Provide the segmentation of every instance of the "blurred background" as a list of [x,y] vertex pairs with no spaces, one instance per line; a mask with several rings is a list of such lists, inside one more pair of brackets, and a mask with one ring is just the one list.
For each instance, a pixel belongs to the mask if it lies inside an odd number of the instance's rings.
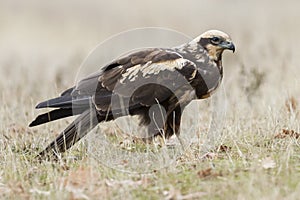
[[[286,100],[292,97],[297,100],[299,96],[299,49],[300,40],[299,1],[260,1],[256,0],[250,1],[231,0],[227,1],[211,0],[202,1],[194,0],[179,1],[165,0],[140,1],[136,0],[126,1],[82,1],[76,0],[39,2],[31,0],[27,1],[0,0],[0,89],[2,108],[7,114],[1,117],[3,121],[20,119],[25,125],[35,114],[33,108],[37,102],[55,96],[65,89],[74,84],[77,71],[89,52],[101,42],[113,35],[130,29],[144,27],[161,27],[177,30],[191,37],[195,37],[208,29],[219,29],[231,35],[237,49],[235,54],[225,52],[223,64],[225,69],[224,85],[229,108],[242,109],[247,109],[251,112],[272,106],[280,108],[285,106]],[[19,112],[8,112],[13,109]]]

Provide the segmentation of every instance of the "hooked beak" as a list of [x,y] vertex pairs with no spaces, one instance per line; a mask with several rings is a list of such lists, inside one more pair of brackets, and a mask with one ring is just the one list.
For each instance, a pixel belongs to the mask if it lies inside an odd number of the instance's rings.
[[225,49],[232,50],[234,54],[235,50],[235,44],[234,46],[233,42],[229,41],[231,42],[225,41],[223,42],[219,45]]

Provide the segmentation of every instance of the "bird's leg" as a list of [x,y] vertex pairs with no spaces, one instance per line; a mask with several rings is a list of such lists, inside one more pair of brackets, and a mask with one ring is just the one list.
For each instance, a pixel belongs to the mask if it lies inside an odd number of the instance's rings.
[[185,141],[180,135],[180,129],[181,115],[181,111],[179,106],[175,108],[173,112],[168,115],[166,127],[168,128],[165,130],[166,136],[167,138],[174,134],[177,138],[179,142],[182,149],[182,152],[184,152],[184,157],[191,158],[195,157],[192,151],[189,147],[188,141]]
[[165,137],[166,138],[170,138],[174,133],[177,138],[182,148],[184,149],[184,142],[182,138],[180,136],[180,129],[181,115],[181,111],[179,106],[178,105],[168,116],[165,125],[164,129]]

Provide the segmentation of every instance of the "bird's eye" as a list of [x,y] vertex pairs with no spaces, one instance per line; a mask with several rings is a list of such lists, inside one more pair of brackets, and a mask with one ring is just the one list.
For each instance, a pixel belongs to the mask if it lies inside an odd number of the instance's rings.
[[219,44],[221,40],[220,39],[219,37],[213,37],[212,39],[211,37],[211,42],[214,44]]

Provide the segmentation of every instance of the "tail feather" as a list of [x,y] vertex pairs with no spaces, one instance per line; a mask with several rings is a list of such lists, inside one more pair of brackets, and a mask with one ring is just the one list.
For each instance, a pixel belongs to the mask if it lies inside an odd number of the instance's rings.
[[57,120],[63,118],[68,117],[73,115],[72,110],[73,109],[59,109],[51,111],[50,112],[39,115],[36,119],[29,124],[29,127],[31,127],[46,123],[48,122]]
[[70,108],[66,109],[65,108],[61,108],[59,109],[53,110],[49,112],[39,115],[36,119],[29,124],[29,127],[31,127],[46,123],[51,122],[49,121],[54,121],[59,119],[69,117],[75,115],[81,114],[85,109],[74,109]]
[[90,96],[78,98],[76,99],[71,96],[61,96],[56,98],[55,98],[39,103],[36,107],[37,109],[44,108],[80,108],[85,107],[86,109],[88,105],[89,106],[91,102],[91,98]]
[[61,93],[60,97],[61,96],[65,96],[69,95],[70,96],[74,90],[75,88],[76,87],[71,87],[73,88],[70,88]]
[[72,146],[82,138],[100,122],[106,119],[102,116],[99,116],[95,110],[91,109],[84,111],[78,118],[77,118],[48,146],[43,151],[39,153],[39,157],[44,157],[47,155],[51,154],[55,156],[57,153],[61,153],[64,152]]
[[39,103],[36,107],[37,109],[42,108],[53,107],[68,108],[72,107],[72,97],[70,96],[61,96],[56,98],[55,98]]

